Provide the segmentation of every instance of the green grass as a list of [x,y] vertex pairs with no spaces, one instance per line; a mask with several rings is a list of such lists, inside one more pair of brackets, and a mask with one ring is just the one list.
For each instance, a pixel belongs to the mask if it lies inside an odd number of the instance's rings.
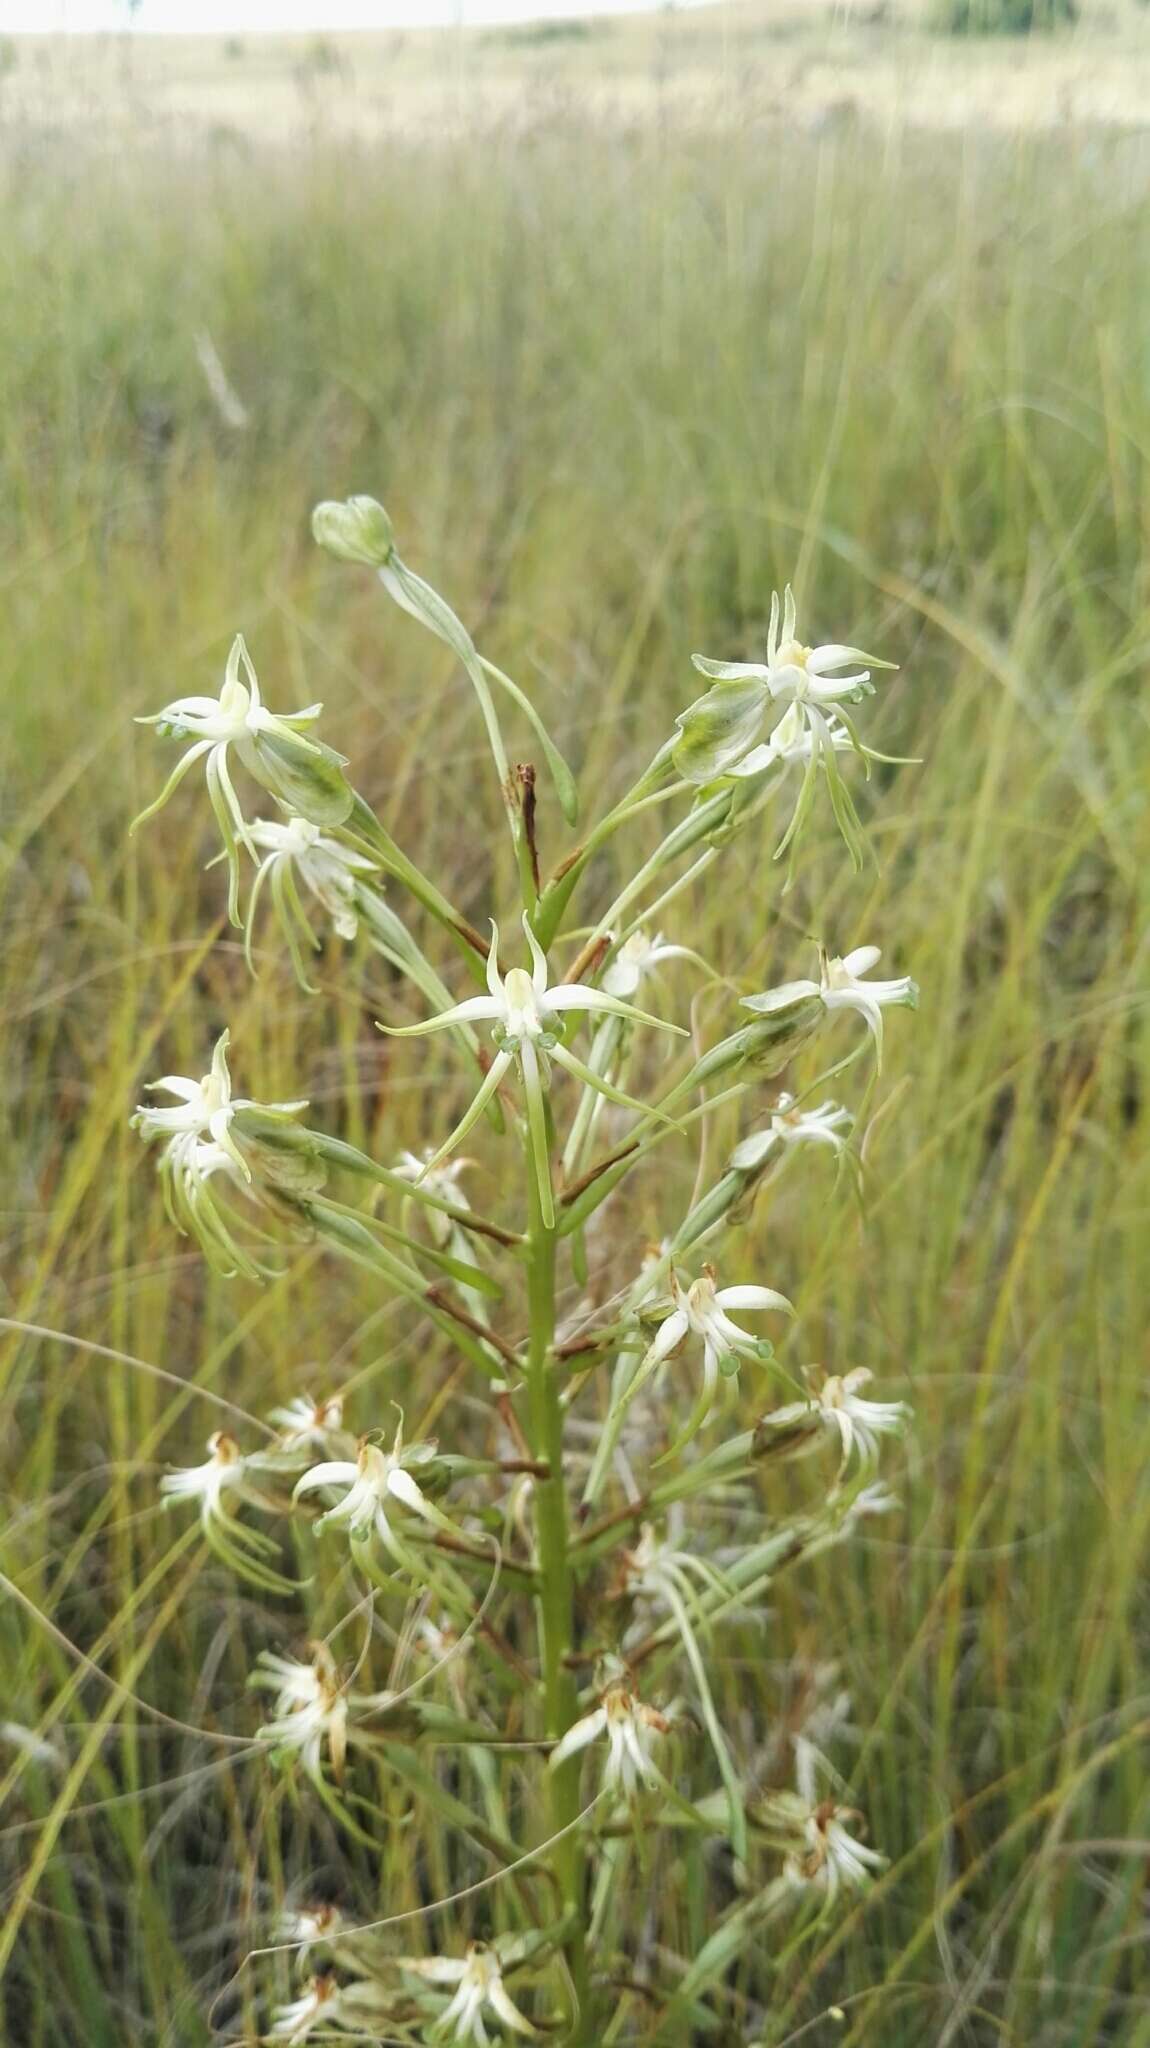
[[[200,1388],[252,1408],[350,1377],[361,1426],[401,1397],[413,1434],[441,1410],[456,1362],[361,1282],[306,1255],[266,1289],[216,1282],[164,1222],[153,1170],[126,1125],[144,1077],[199,1068],[215,1030],[231,1021],[240,1087],[266,1097],[310,1094],[315,1119],[387,1155],[421,1137],[416,1071],[459,1086],[446,1053],[389,1049],[371,1023],[396,997],[376,966],[329,952],[311,1004],[270,956],[254,986],[221,917],[206,806],[187,789],[137,842],[125,827],[161,774],[160,747],[131,717],[209,682],[239,626],[277,699],[327,701],[326,729],[383,815],[476,921],[512,900],[499,816],[467,687],[370,585],[319,556],[306,534],[313,500],[360,488],[386,498],[405,557],[446,591],[490,655],[533,690],[594,800],[620,791],[693,693],[690,651],[736,656],[759,645],[772,583],[794,580],[815,636],[855,638],[900,660],[867,736],[925,765],[883,774],[873,811],[877,868],[852,881],[824,820],[788,897],[764,836],[736,844],[723,883],[674,913],[679,932],[749,986],[807,971],[811,931],[844,946],[874,939],[922,984],[919,1019],[891,1018],[862,1216],[814,1165],[755,1215],[735,1256],[793,1294],[803,1314],[799,1356],[870,1365],[918,1411],[895,1517],[777,1588],[766,1627],[723,1640],[715,1680],[741,1754],[774,1713],[786,1657],[838,1661],[862,1732],[851,1785],[892,1868],[866,1898],[787,1961],[773,1992],[780,2038],[871,2047],[1150,2044],[1143,1892],[1150,1805],[1146,1782],[1147,1154],[1150,412],[1143,162],[1120,137],[878,134],[853,121],[814,135],[595,133],[564,124],[420,146],[146,146],[98,158],[77,137],[10,150],[0,171],[1,696],[3,1316],[81,1341],[3,1330],[3,1555],[1,1718],[44,1733],[50,1760],[0,1745],[6,2032],[12,2048],[208,2041],[210,2000],[301,1869],[332,1871],[337,1841],[265,1774],[139,1712],[134,1693],[190,1724],[254,1725],[242,1680],[270,1623],[154,1504],[163,1465],[193,1461],[216,1418]],[[631,1258],[693,1184],[687,1147],[613,1224],[618,1256]],[[411,1833],[396,1833],[379,1870],[351,1858],[357,1902],[388,1912],[416,1900]],[[206,327],[251,417],[245,432],[221,421],[194,355]],[[228,2037],[259,2025],[253,1980]],[[545,801],[544,859],[569,843]],[[617,870],[613,849],[586,900],[604,903]]]

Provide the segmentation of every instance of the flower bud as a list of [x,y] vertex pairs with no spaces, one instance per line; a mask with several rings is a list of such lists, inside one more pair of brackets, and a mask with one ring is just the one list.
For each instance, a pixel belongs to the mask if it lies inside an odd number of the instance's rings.
[[264,1106],[238,1106],[231,1126],[240,1150],[262,1194],[275,1193],[298,1201],[318,1192],[326,1181],[327,1171],[315,1133],[292,1116],[277,1114]]
[[742,1007],[755,1012],[755,1021],[740,1034],[746,1041],[745,1058],[767,1076],[780,1072],[790,1061],[820,1030],[826,1019],[826,1011],[820,994],[816,991],[796,995],[793,999],[781,1003],[772,1001],[772,995],[744,999]]
[[320,829],[330,829],[344,822],[355,804],[355,793],[344,774],[347,758],[321,742],[285,729],[277,731],[261,730],[247,743],[242,757],[256,780],[286,808]]
[[770,1126],[764,1130],[753,1133],[736,1145],[720,1178],[691,1210],[672,1241],[673,1251],[680,1253],[706,1235],[721,1222],[743,1220],[749,1209],[756,1187],[778,1149],[778,1138]]
[[823,1422],[817,1407],[812,1406],[808,1414],[795,1415],[788,1412],[785,1420],[778,1420],[769,1415],[760,1419],[754,1428],[750,1455],[755,1461],[770,1458],[784,1460],[814,1448],[823,1435]]
[[728,1170],[692,1208],[674,1236],[671,1247],[674,1253],[682,1254],[726,1219],[745,1193],[746,1182],[744,1174]]
[[676,1091],[676,1096],[712,1083],[749,1064],[768,1076],[779,1072],[820,1029],[827,1015],[817,990],[812,994],[805,994],[758,1015],[757,1006],[767,998],[747,998],[741,1006],[756,1011],[754,1019],[704,1053]]
[[312,515],[312,529],[315,540],[337,559],[378,569],[384,566],[392,555],[394,543],[392,524],[384,506],[368,495],[357,495],[345,501],[325,501],[316,506]]
[[745,1175],[758,1176],[778,1147],[778,1136],[769,1124],[766,1128],[750,1133],[737,1144],[730,1158],[729,1167]]
[[722,680],[676,719],[679,734],[673,757],[677,772],[692,784],[705,785],[728,773],[749,753],[761,735],[764,717],[772,699],[761,671],[733,680]]

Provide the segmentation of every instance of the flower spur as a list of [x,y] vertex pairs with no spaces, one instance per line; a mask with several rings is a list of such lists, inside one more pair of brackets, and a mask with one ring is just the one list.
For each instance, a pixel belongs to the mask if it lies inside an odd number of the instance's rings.
[[548,984],[547,960],[525,915],[523,923],[532,961],[531,971],[513,967],[504,977],[498,965],[499,931],[494,921],[487,965],[488,995],[470,998],[421,1023],[403,1027],[379,1025],[391,1037],[417,1037],[452,1028],[461,1023],[488,1021],[495,1027],[496,1056],[472,1102],[451,1133],[426,1164],[425,1173],[431,1173],[473,1127],[514,1063],[521,1079],[542,1219],[548,1229],[554,1227],[555,1215],[549,1163],[545,1096],[552,1059],[578,1081],[637,1114],[672,1121],[621,1091],[576,1056],[560,1037],[567,1014],[596,1013],[619,1017],[685,1036],[682,1028],[658,1018],[603,990],[577,983]]

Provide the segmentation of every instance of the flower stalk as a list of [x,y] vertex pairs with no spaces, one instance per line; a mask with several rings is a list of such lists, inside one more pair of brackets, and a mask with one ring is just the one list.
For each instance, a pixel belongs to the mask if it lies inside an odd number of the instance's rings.
[[[843,773],[873,760],[845,709],[873,695],[872,660],[844,641],[802,646],[791,592],[773,606],[765,663],[696,662],[712,685],[662,736],[647,767],[540,885],[533,761],[514,763],[501,720],[522,723],[569,825],[578,814],[576,782],[529,693],[480,651],[456,611],[402,560],[384,507],[360,497],[316,508],[315,536],[336,559],[375,574],[389,598],[449,650],[470,681],[500,785],[512,842],[511,887],[525,952],[503,943],[489,904],[454,904],[358,795],[317,725],[321,707],[269,712],[242,639],[234,643],[219,696],[177,699],[149,723],[190,744],[146,819],[200,762],[251,970],[260,905],[311,1000],[359,958],[386,963],[414,1021],[377,1018],[402,1063],[408,1041],[439,1033],[461,1079],[426,1074],[424,1127],[387,1136],[380,1159],[304,1117],[309,1105],[233,1094],[225,1030],[201,1079],[166,1075],[134,1120],[157,1154],[168,1213],[220,1274],[252,1286],[308,1244],[319,1287],[328,1259],[365,1271],[395,1321],[392,1354],[340,1384],[308,1375],[272,1412],[270,1440],[253,1449],[227,1431],[162,1480],[161,1498],[224,1569],[265,1602],[275,1645],[254,1659],[254,1685],[276,1696],[254,1742],[345,1839],[375,1853],[397,1825],[454,1887],[444,1901],[363,1925],[323,1900],[286,1913],[301,1965],[298,1994],[272,2011],[270,2039],[355,2035],[467,2047],[542,2036],[572,2048],[714,2031],[709,1955],[744,1973],[764,2007],[789,1949],[758,1939],[778,1914],[831,1909],[882,1865],[810,1726],[791,1733],[796,1786],[763,1791],[723,1632],[757,1626],[776,1580],[891,1507],[874,1469],[911,1419],[904,1401],[869,1394],[871,1369],[852,1358],[805,1364],[798,1275],[730,1240],[780,1173],[810,1184],[833,1199],[842,1169],[861,1180],[853,1111],[819,1092],[859,1058],[880,1068],[886,1010],[916,1003],[910,976],[874,980],[877,948],[819,949],[817,975],[746,993],[679,932],[655,929],[798,779],[775,851],[797,855],[820,795],[854,859],[862,827]],[[698,1912],[717,1921],[697,1955],[677,1953],[663,1902],[680,1884],[682,1842],[727,1841],[736,1903],[697,1864]],[[657,807],[674,813],[657,848],[617,879],[607,907],[573,930],[570,910],[606,848],[622,859],[632,825]],[[803,1074],[811,1049],[845,1009],[864,1022],[829,1075]],[[767,1480],[788,1461],[817,1485],[810,1505],[774,1512]],[[644,1247],[619,1192],[635,1177],[659,1216],[659,1242]],[[434,1424],[419,1419],[424,1354],[442,1374]],[[438,1924],[414,1954],[411,1922]],[[243,777],[266,799],[249,820]],[[709,1002],[685,1009],[702,973]]]
[[[525,1370],[529,1441],[536,1457],[548,1467],[548,1478],[536,1481],[539,1628],[546,1734],[555,1741],[564,1737],[577,1716],[577,1695],[568,1660],[574,1648],[574,1585],[564,1461],[563,1375],[554,1354],[556,1315],[556,1235],[553,1222],[546,1221],[535,1175],[528,1167],[527,1177],[530,1216],[525,1254],[530,1335]],[[550,1774],[550,1823],[556,1837],[555,1868],[563,1903],[572,1916],[568,1945],[568,1966],[574,2007],[570,2037],[572,2048],[594,2037],[582,2031],[590,2022],[590,1999],[584,1940],[585,1857],[582,1845],[572,1829],[579,1811],[579,1776],[577,1764],[564,1762]]]

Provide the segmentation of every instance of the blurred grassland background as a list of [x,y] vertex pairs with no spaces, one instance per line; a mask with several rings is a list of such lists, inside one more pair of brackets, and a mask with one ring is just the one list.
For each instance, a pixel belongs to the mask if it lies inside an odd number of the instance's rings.
[[[517,101],[479,90],[505,43],[395,47],[427,102],[419,121],[340,118],[366,49],[335,47],[314,90],[281,54],[295,123],[236,106],[234,76],[268,56],[217,50],[223,111],[197,119],[164,90],[179,52],[20,45],[0,88],[0,706],[2,1314],[149,1362],[252,1408],[350,1379],[361,1429],[401,1399],[414,1435],[440,1414],[457,1361],[370,1285],[305,1253],[265,1289],[216,1282],[165,1222],[152,1166],[126,1125],[144,1077],[199,1070],[226,1020],[241,1093],[311,1097],[314,1119],[387,1156],[433,1135],[413,1081],[442,1074],[445,1114],[462,1099],[446,1041],[389,1049],[372,1024],[411,1001],[355,949],[327,949],[309,1002],[268,940],[254,985],[225,926],[206,804],[188,787],[138,841],[125,828],[169,763],[131,716],[214,683],[237,627],[276,706],[325,700],[325,727],[388,824],[477,922],[512,901],[497,804],[466,684],[371,583],[319,556],[306,530],[312,502],[361,488],[386,498],[405,557],[447,593],[489,654],[529,687],[579,770],[588,816],[622,789],[696,691],[689,654],[754,655],[774,583],[794,580],[810,638],[852,638],[899,660],[866,729],[876,745],[925,757],[861,792],[878,866],[852,879],[823,816],[788,896],[761,827],[667,923],[747,989],[809,971],[811,933],[839,948],[874,940],[922,985],[919,1018],[891,1017],[862,1211],[815,1158],[757,1209],[729,1261],[793,1294],[803,1316],[787,1358],[870,1365],[919,1418],[908,1452],[886,1461],[901,1510],[778,1588],[767,1623],[722,1638],[714,1678],[741,1754],[772,1711],[787,1656],[839,1661],[864,1739],[845,1767],[891,1871],[780,1972],[780,2038],[898,2048],[929,2044],[1150,2044],[1146,1407],[1150,582],[1150,140],[1134,124],[1000,117],[1027,64],[1072,96],[1092,65],[1138,75],[1137,14],[1102,19],[1035,52],[943,45],[894,18],[863,25],[719,10],[708,82],[667,111],[650,27],[611,30],[650,86],[609,119],[588,81],[586,37],[551,42]],[[10,2048],[208,2041],[208,2001],[243,1948],[265,1936],[305,1822],[259,1764],[227,1762],[139,1716],[127,1696],[248,1731],[243,1679],[268,1623],[155,1502],[160,1470],[197,1459],[215,1412],[116,1357],[4,1328],[1,1567],[18,1589],[0,1604],[1,1941]],[[866,38],[906,87],[902,102],[805,105],[802,68]],[[683,1145],[612,1216],[610,1253],[625,1264],[676,1215],[699,1160]],[[656,827],[647,819],[593,871],[588,915]],[[410,1834],[374,1876],[392,1911],[410,1896]],[[964,115],[932,121],[918,85],[950,67]],[[228,419],[201,368],[206,335],[244,409]],[[545,862],[571,843],[546,795],[539,822]],[[499,1190],[481,1163],[472,1194],[489,1207]],[[709,997],[704,1024],[716,1036],[732,1013]]]

